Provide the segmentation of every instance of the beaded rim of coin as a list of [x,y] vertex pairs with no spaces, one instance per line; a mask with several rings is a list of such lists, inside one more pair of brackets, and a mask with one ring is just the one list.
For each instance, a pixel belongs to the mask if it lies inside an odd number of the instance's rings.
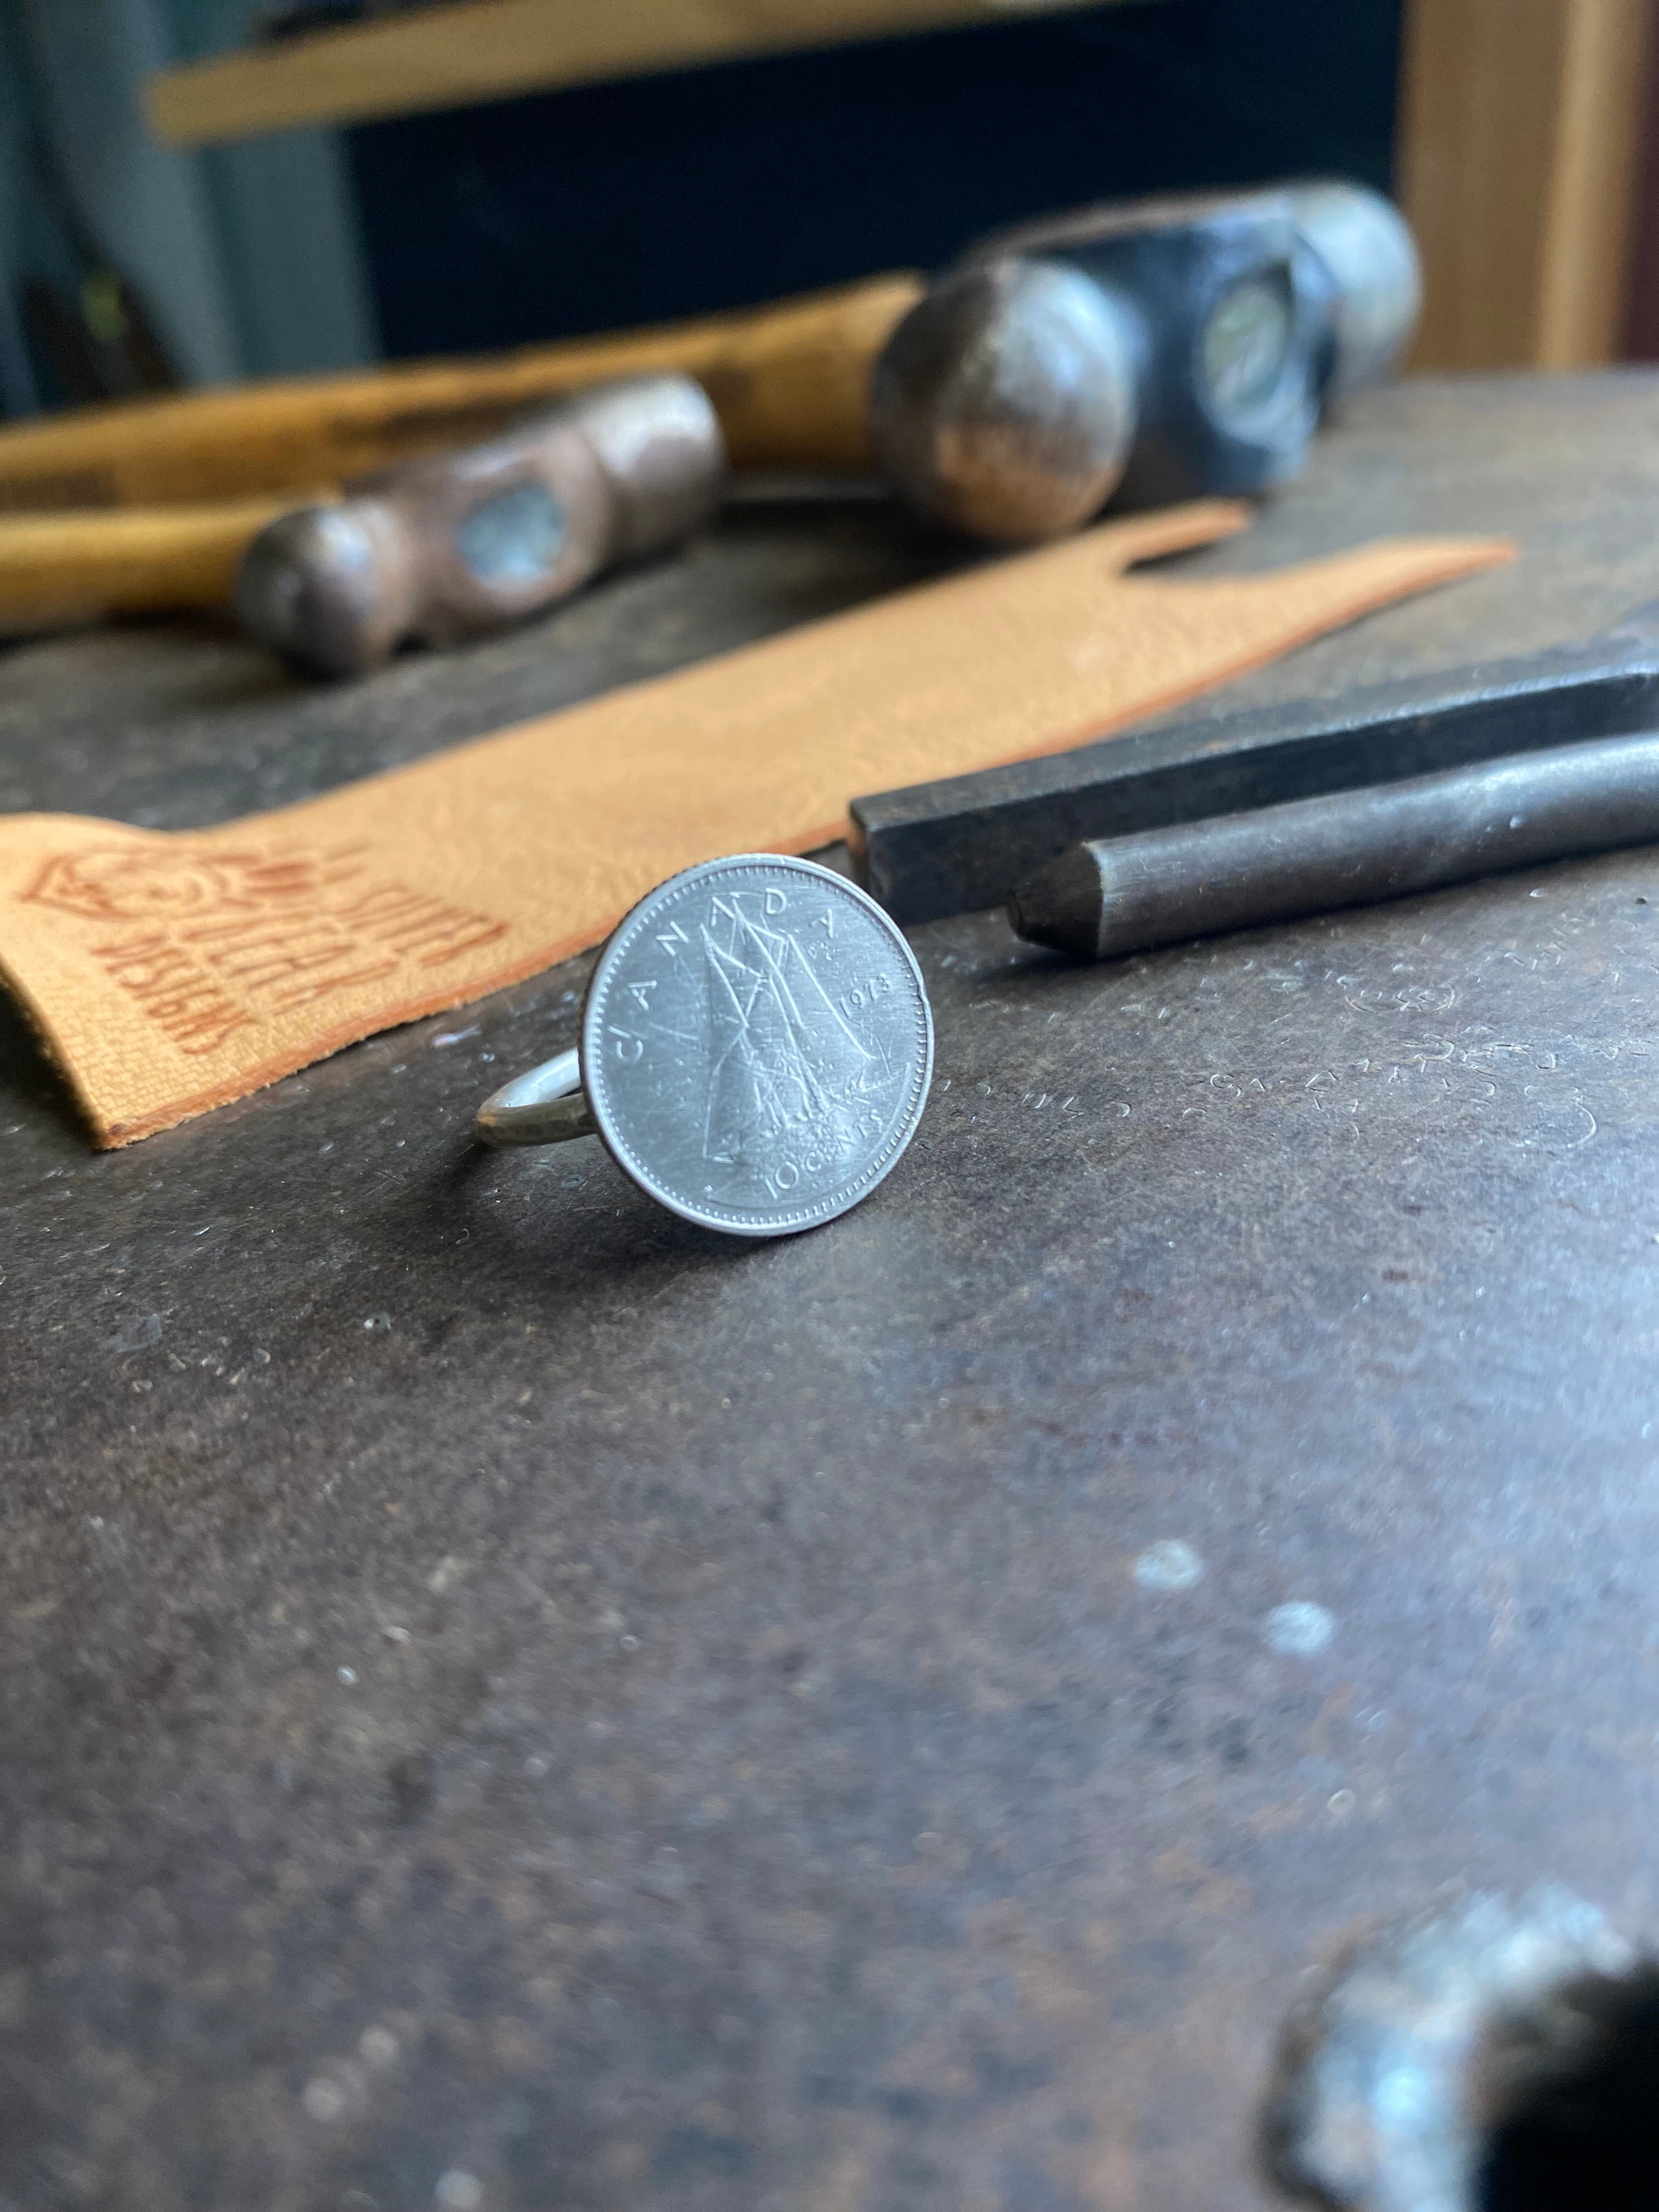
[[[633,908],[606,944],[591,978],[582,1012],[580,1053],[568,1053],[504,1086],[479,1109],[479,1133],[491,1143],[544,1142],[590,1132],[599,1134],[616,1163],[646,1194],[681,1218],[727,1234],[765,1239],[796,1233],[834,1219],[862,1200],[891,1170],[915,1133],[930,1084],[934,1048],[931,1011],[919,967],[900,930],[882,908],[849,879],[814,862],[777,854],[748,854],[704,863],[666,880]],[[893,1011],[909,1008],[896,1073],[902,1095],[872,1135],[879,1139],[850,1172],[803,1204],[787,1205],[777,1189],[769,1205],[740,1206],[715,1203],[709,1187],[696,1194],[641,1146],[626,1098],[617,1096],[603,1043],[613,1031],[625,1066],[640,1063],[643,1019],[635,1012],[628,1031],[611,1018],[614,997],[629,957],[648,932],[671,952],[694,943],[674,911],[711,887],[717,902],[723,890],[732,903],[718,910],[756,941],[757,960],[787,997],[790,988],[766,957],[763,939],[781,934],[810,1000],[817,987],[819,1034],[842,1032],[842,1051],[866,1052],[835,1004],[799,942],[770,920],[757,925],[737,911],[742,890],[777,889],[780,876],[811,884],[858,915],[891,961],[881,981],[907,986]],[[699,1107],[705,1124],[713,1108],[714,1086],[697,1102],[688,1094],[683,1119],[689,1124]],[[807,1071],[785,1022],[791,1070]],[[848,977],[852,1005],[865,1003],[852,995],[866,979]],[[635,985],[621,982],[646,1005]],[[720,956],[711,939],[705,958]],[[660,1093],[650,1104],[662,1116]]]

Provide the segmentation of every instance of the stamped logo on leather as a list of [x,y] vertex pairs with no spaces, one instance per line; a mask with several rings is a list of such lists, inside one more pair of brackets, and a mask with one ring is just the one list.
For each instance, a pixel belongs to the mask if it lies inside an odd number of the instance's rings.
[[374,873],[359,843],[324,851],[194,847],[184,841],[164,847],[90,846],[49,856],[23,898],[95,924],[85,945],[88,957],[185,1056],[204,1057],[267,1018],[288,1015],[351,988],[388,981],[402,968],[432,970],[505,936],[508,924]]

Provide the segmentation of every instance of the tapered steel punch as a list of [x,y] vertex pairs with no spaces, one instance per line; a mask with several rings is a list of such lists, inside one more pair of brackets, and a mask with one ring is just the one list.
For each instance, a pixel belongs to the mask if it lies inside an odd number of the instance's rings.
[[1583,645],[1352,692],[1340,701],[1308,701],[1124,734],[1058,755],[854,801],[855,854],[872,893],[902,922],[1014,902],[1016,927],[1091,957],[1453,882],[1513,866],[1659,838],[1659,601]]

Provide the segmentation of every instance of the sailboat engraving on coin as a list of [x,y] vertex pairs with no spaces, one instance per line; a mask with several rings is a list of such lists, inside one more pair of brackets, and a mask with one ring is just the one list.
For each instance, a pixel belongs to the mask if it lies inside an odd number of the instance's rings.
[[915,958],[890,918],[846,879],[807,861],[751,854],[703,866],[664,884],[627,918],[597,970],[584,1016],[582,1067],[594,1120],[606,1145],[652,1194],[687,1218],[739,1233],[772,1236],[831,1218],[862,1197],[889,1170],[915,1132],[932,1070],[932,1021]]
[[753,921],[739,908],[716,902],[716,909],[729,923],[724,945],[702,925],[711,1026],[715,1045],[705,1132],[704,1158],[726,1164],[766,1157],[791,1132],[809,1128],[821,1144],[843,1152],[854,1139],[851,1105],[860,1097],[873,1057],[841,1017],[792,933]]

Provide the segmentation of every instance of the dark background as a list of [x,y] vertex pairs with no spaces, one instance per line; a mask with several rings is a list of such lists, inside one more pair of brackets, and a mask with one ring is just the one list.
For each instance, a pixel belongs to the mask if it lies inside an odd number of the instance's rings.
[[[165,386],[349,368],[384,357],[486,349],[741,306],[899,267],[935,268],[988,227],[1097,200],[1168,188],[1241,185],[1321,170],[1390,185],[1401,0],[1133,0],[1033,17],[1011,0],[1006,21],[670,72],[343,130],[295,130],[191,153],[167,151],[147,135],[141,88],[154,70],[238,48],[256,33],[256,0],[0,0],[0,414]],[[114,273],[143,344],[88,345],[85,286]]]
[[1389,0],[1147,0],[1067,15],[733,64],[361,127],[349,134],[351,161],[383,342],[392,356],[507,344],[737,306],[895,267],[936,267],[988,226],[1092,200],[1170,187],[1255,182],[1297,173],[1335,172],[1389,188],[1401,9]]

